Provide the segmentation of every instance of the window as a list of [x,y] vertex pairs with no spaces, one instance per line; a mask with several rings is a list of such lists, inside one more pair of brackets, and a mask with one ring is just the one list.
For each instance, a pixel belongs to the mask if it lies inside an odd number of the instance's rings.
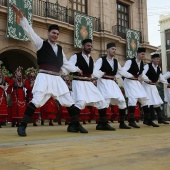
[[69,0],[69,8],[76,11],[83,13],[87,13],[87,0]]
[[119,2],[117,4],[117,23],[118,27],[117,25],[118,32],[122,33],[126,33],[126,28],[129,28],[129,8],[128,6],[123,4]]
[[166,30],[165,32],[166,44],[166,50],[170,50],[170,30]]

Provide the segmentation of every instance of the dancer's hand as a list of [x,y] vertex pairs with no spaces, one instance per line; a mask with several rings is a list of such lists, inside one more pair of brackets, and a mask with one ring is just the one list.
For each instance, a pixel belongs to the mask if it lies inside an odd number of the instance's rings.
[[23,18],[24,16],[24,14],[22,10],[17,8],[16,6],[12,5],[11,6],[12,9],[19,18]]
[[81,70],[79,70],[78,73],[79,75],[83,75],[83,71]]

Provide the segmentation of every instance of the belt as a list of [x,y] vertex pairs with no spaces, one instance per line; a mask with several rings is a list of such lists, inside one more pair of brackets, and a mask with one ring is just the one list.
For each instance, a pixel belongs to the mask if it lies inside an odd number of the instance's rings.
[[167,88],[170,88],[168,85]]
[[156,83],[150,82],[143,81],[146,83],[150,85],[156,85]]
[[104,75],[104,76],[100,78],[104,78],[103,79],[115,80],[115,76]]
[[134,80],[138,81],[138,78],[128,78],[126,79]]
[[61,76],[61,73],[59,72],[50,71],[41,69],[39,69],[39,73],[43,73],[57,76]]
[[77,76],[73,76],[73,80],[87,81],[93,81],[93,79],[89,77]]

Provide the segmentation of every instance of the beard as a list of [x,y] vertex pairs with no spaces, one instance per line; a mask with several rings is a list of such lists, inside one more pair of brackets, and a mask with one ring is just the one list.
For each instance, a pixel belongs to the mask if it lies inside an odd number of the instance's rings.
[[84,50],[86,54],[90,54],[91,50],[92,49],[85,49],[84,47]]

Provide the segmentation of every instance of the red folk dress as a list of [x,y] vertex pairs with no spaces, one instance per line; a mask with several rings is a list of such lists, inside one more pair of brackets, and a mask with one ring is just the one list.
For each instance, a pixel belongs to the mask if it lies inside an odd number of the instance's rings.
[[11,94],[12,98],[12,104],[11,117],[13,122],[16,121],[18,122],[20,118],[21,118],[25,115],[24,114],[26,107],[25,93],[24,88],[24,82],[22,78],[20,79],[14,78],[11,80],[12,92]]
[[[0,123],[2,122],[6,122],[8,116],[8,112],[6,98],[5,90],[1,87],[0,88]],[[2,75],[1,77],[0,75],[0,85],[1,85],[5,86],[7,81],[9,85],[10,83],[10,79],[7,77]]]

